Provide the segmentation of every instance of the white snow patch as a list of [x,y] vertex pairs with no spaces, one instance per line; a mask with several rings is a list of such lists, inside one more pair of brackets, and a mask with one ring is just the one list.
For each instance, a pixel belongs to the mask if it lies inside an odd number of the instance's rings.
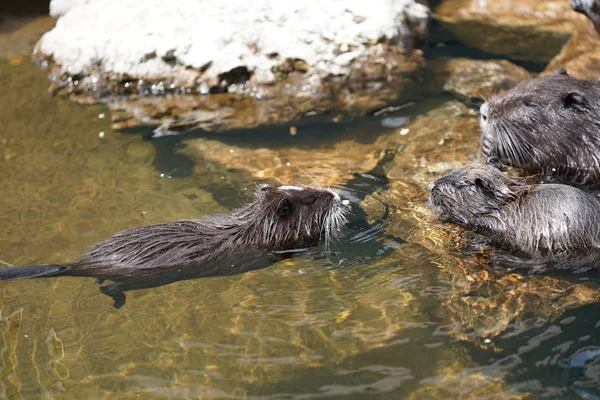
[[[50,5],[51,15],[59,17],[55,28],[45,34],[38,43],[36,50],[46,56],[52,56],[64,74],[88,74],[92,71],[127,75],[138,78],[161,79],[167,77],[177,77],[181,80],[192,80],[198,77],[198,69],[207,68],[200,80],[205,82],[216,79],[218,75],[244,65],[253,74],[253,82],[268,82],[276,79],[271,68],[287,58],[301,59],[314,69],[309,73],[324,76],[329,74],[342,75],[348,73],[352,63],[367,55],[369,47],[384,37],[404,47],[411,35],[409,23],[424,22],[429,16],[428,8],[412,0],[306,0],[302,1],[272,0],[76,0],[52,0]],[[176,56],[177,64],[172,66],[162,58]],[[185,70],[189,66],[195,70]]]

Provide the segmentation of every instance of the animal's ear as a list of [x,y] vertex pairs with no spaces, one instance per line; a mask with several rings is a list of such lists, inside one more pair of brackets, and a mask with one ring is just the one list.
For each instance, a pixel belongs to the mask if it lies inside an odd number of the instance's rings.
[[292,214],[293,208],[291,201],[286,198],[283,198],[278,204],[276,212],[279,217],[283,219],[286,219]]
[[566,68],[561,68],[552,72],[551,75],[556,75],[571,76],[568,73]]
[[573,91],[566,94],[563,98],[563,103],[566,108],[570,108],[575,110],[580,111],[584,109],[586,105],[586,100],[582,93],[575,91]]

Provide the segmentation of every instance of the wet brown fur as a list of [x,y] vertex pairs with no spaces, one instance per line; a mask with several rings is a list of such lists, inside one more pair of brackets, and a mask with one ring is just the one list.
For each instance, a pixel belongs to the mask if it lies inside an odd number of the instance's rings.
[[332,191],[319,189],[263,185],[257,189],[254,202],[239,210],[202,219],[182,220],[128,229],[94,245],[91,251],[75,262],[59,266],[35,266],[0,268],[0,280],[7,280],[68,275],[96,277],[100,283],[106,279],[113,280],[114,284],[101,287],[102,291],[115,299],[115,306],[120,307],[125,301],[123,291],[161,285],[180,280],[202,277],[234,274],[265,267],[278,259],[285,257],[285,251],[310,247],[323,243],[328,244],[336,238],[346,221],[347,207],[343,205],[339,196]]
[[493,97],[481,106],[482,153],[484,157],[498,156],[502,163],[516,167],[530,174],[540,174],[543,180],[556,180],[560,182],[582,184],[600,184],[600,81],[590,80],[579,80],[568,75],[565,70],[560,70],[551,75],[522,82],[512,89],[504,93]]
[[483,233],[500,242],[533,255],[562,254],[572,254],[577,252],[600,249],[600,202],[590,195],[574,187],[559,184],[527,185],[522,180],[508,176],[492,166],[482,165],[461,168],[437,180],[430,188],[430,199],[433,209],[437,210],[441,221],[457,224],[474,231]]

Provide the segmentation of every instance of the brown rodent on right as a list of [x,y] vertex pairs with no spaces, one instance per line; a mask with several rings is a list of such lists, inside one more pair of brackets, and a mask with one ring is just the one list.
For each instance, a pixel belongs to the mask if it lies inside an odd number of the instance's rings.
[[484,157],[497,156],[503,164],[512,166],[531,174],[539,174],[543,180],[580,184],[600,184],[600,80],[580,80],[568,75],[565,69],[561,69],[551,75],[524,81],[505,93],[492,97],[480,107],[480,123],[482,134],[482,152]]
[[431,207],[438,212],[440,221],[459,225],[475,232],[480,232],[500,243],[535,256],[562,255],[571,255],[600,249],[600,202],[590,194],[572,186],[560,184],[545,184],[527,185],[522,179],[509,176],[490,165],[479,165],[460,168],[439,179],[429,187]]

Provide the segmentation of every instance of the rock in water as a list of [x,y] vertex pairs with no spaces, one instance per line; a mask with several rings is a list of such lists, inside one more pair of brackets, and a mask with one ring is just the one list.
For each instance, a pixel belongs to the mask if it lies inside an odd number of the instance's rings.
[[[331,93],[339,93],[346,80],[351,90],[364,89],[364,82],[384,82],[407,72],[406,61],[425,38],[430,9],[414,0],[376,0],[369,2],[358,0],[305,1],[301,2],[192,0],[149,0],[141,3],[134,0],[109,0],[99,1],[53,0],[50,7],[52,15],[59,18],[56,27],[44,35],[37,44],[34,53],[43,65],[53,65],[52,79],[69,94],[91,93],[95,98],[112,94],[155,95],[178,92],[205,94],[223,92],[248,94],[258,99],[287,95],[299,98],[318,96],[330,98],[326,108],[332,109]],[[193,123],[198,122],[194,116],[179,112]],[[324,105],[312,103],[312,110]]]
[[411,0],[377,0],[373,2],[334,0],[325,3],[315,0],[299,2],[192,0],[173,2],[162,0],[149,0],[142,3],[134,0],[70,1],[51,1],[51,14],[60,17],[56,27],[42,37],[37,46],[40,55],[53,57],[65,73],[72,75],[85,75],[99,71],[148,79],[162,79],[174,76],[183,83],[197,79],[210,86],[218,84],[222,75],[243,67],[259,82],[269,82],[275,80],[278,67],[287,60],[303,60],[318,76],[347,74],[353,60],[367,56],[369,48],[380,39],[392,41],[408,49],[412,46],[411,20],[426,21],[428,17],[427,8]]

